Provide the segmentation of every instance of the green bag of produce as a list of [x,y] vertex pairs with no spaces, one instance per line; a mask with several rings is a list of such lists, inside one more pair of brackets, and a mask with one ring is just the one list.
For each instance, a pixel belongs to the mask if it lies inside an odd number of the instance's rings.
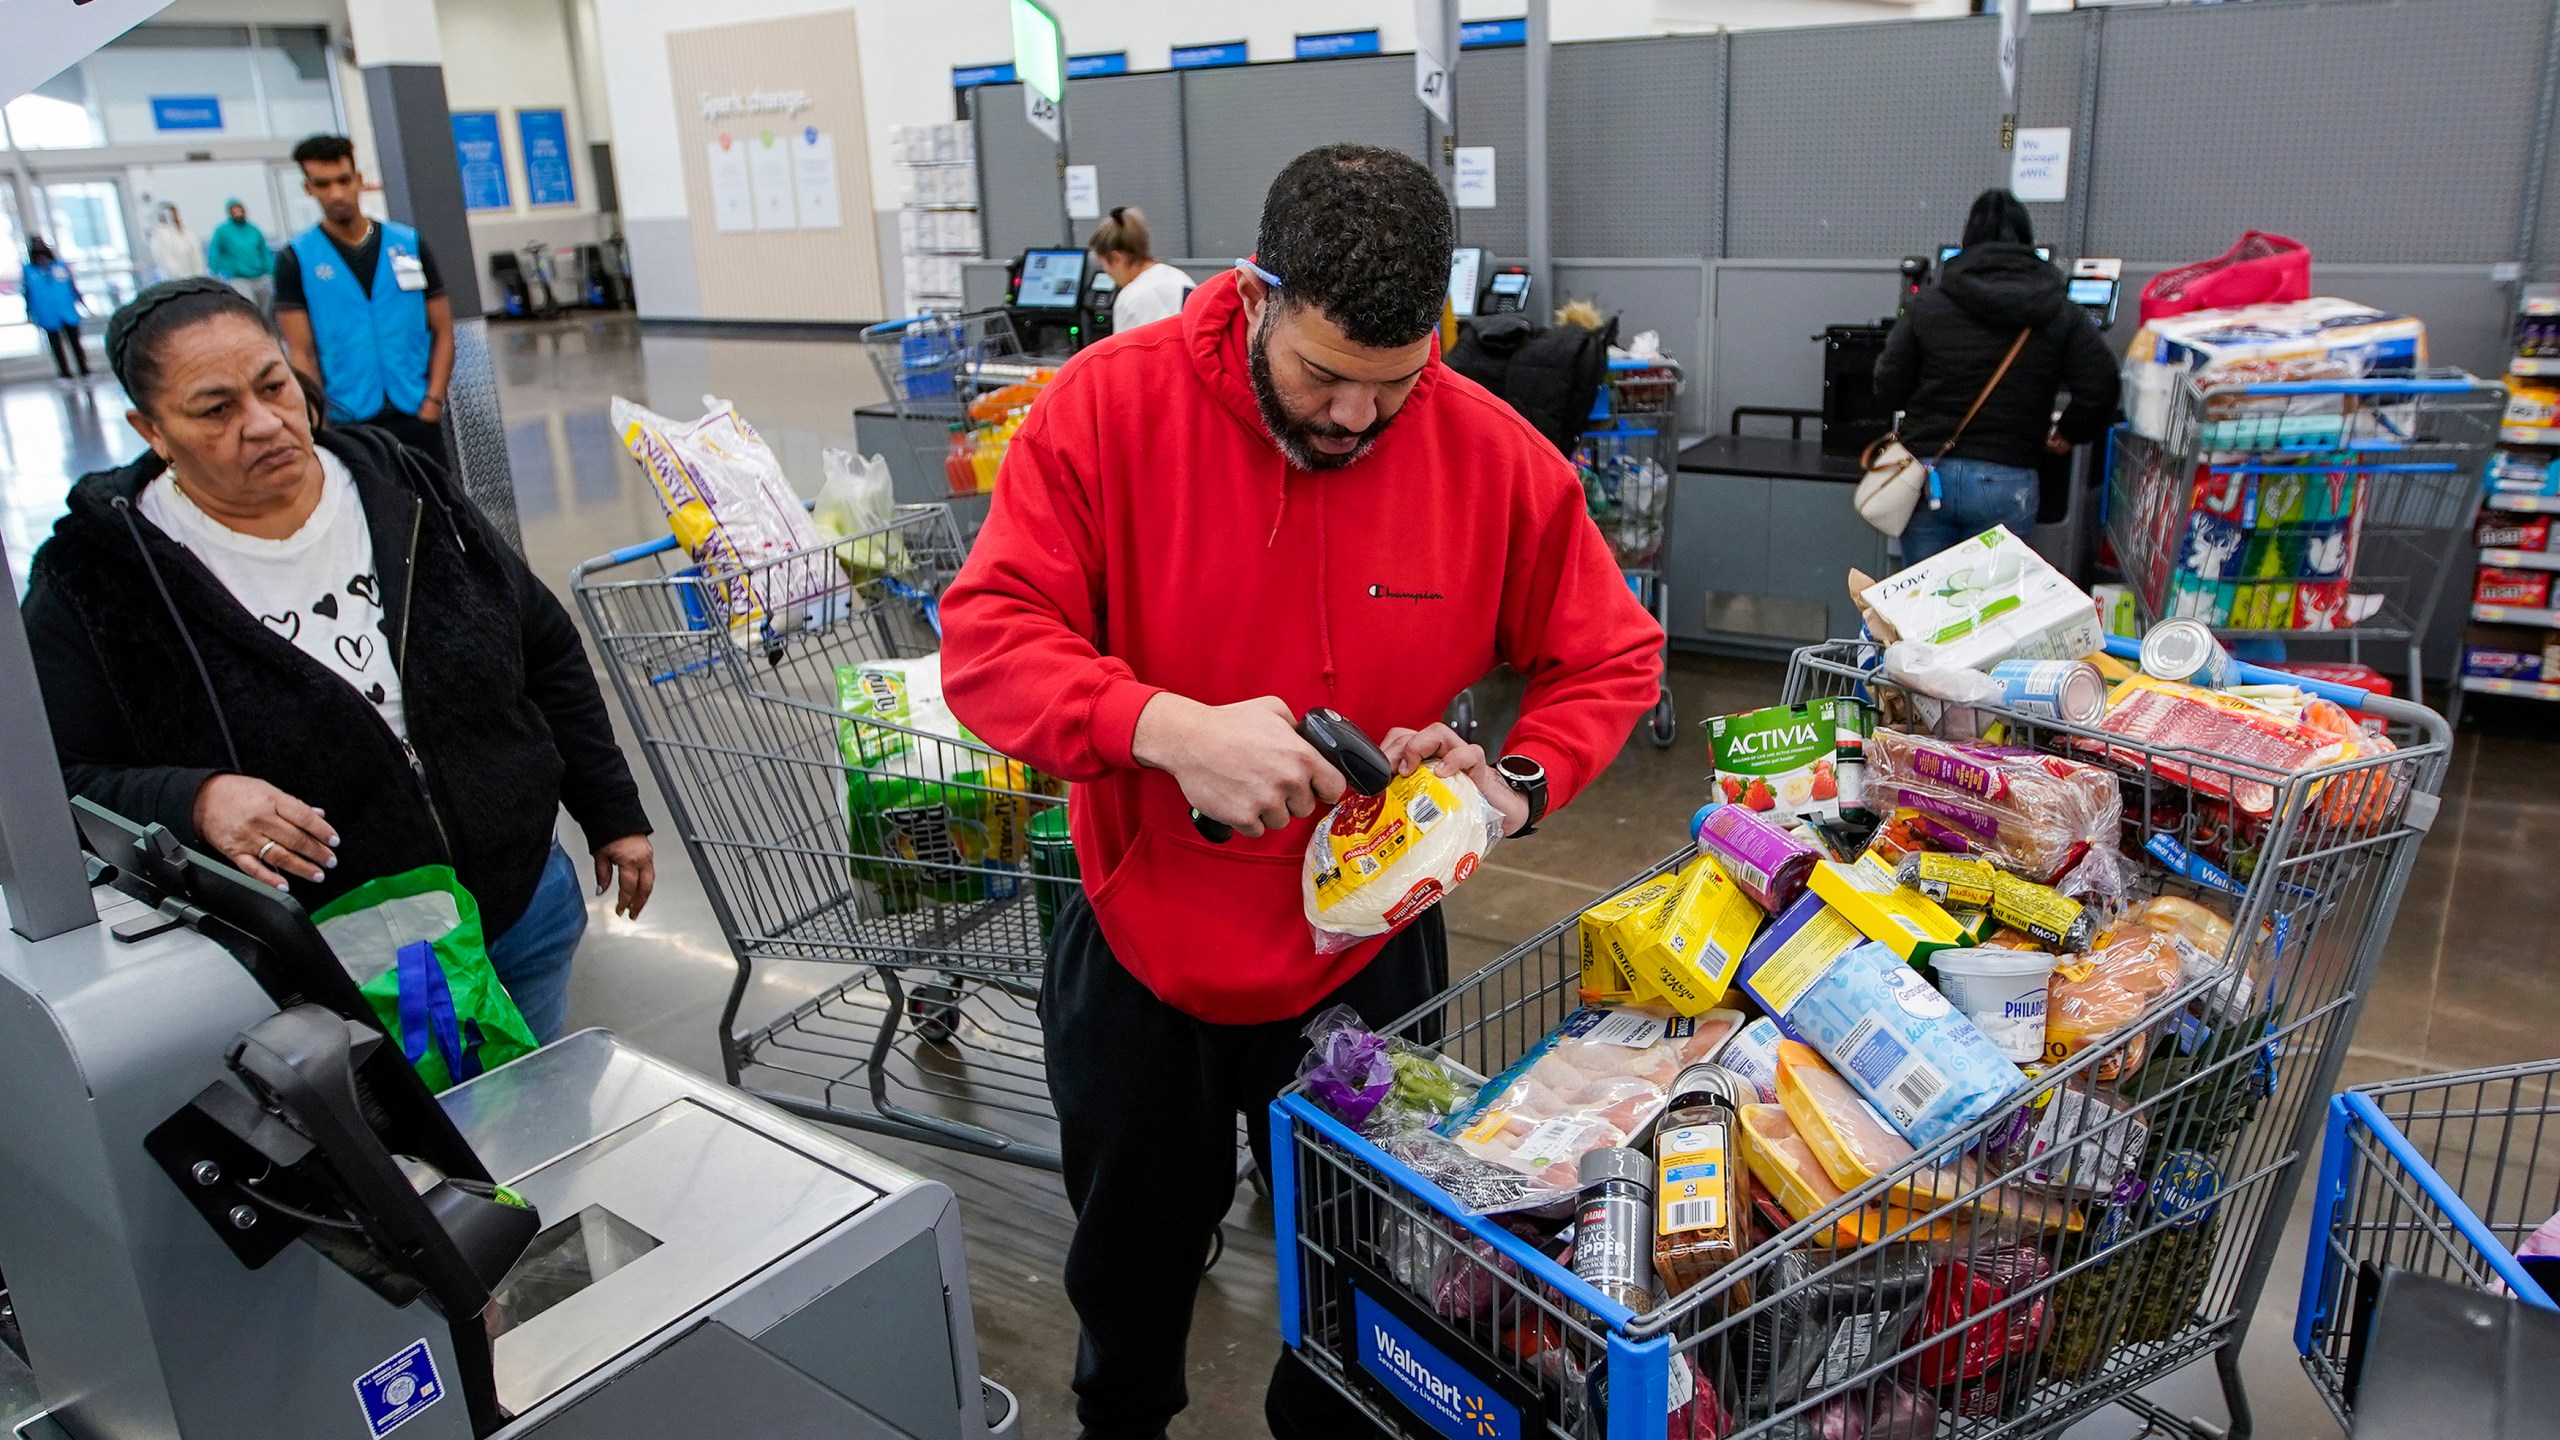
[[431,1091],[441,1091],[537,1049],[538,1042],[490,964],[476,901],[447,866],[436,864],[368,882],[322,908],[312,917],[376,1014]]

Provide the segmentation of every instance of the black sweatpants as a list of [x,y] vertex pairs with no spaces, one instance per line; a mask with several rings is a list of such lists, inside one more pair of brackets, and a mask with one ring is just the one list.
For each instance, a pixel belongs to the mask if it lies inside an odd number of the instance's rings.
[[[1248,1116],[1254,1156],[1269,1174],[1267,1106],[1294,1077],[1308,1046],[1302,1032],[1308,1014],[1347,1003],[1372,1024],[1385,1024],[1446,988],[1447,948],[1440,913],[1428,911],[1387,943],[1370,964],[1302,1016],[1259,1025],[1215,1025],[1195,1019],[1160,1000],[1116,961],[1080,893],[1061,910],[1048,956],[1041,1005],[1049,1083],[1060,1122],[1066,1189],[1078,1220],[1066,1262],[1065,1287],[1082,1324],[1074,1376],[1079,1421],[1095,1440],[1150,1440],[1187,1404],[1186,1350],[1196,1294],[1214,1231],[1231,1206],[1236,1186],[1235,1116]],[[1378,1432],[1284,1349],[1266,1409],[1276,1435],[1344,1440]]]
[[73,366],[76,361],[78,375],[86,378],[91,372],[82,343],[80,328],[75,324],[45,331],[60,378],[73,379]]

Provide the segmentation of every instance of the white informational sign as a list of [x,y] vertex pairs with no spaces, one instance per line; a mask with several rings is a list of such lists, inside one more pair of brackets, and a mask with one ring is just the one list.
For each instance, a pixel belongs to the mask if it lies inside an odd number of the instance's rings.
[[767,131],[744,143],[752,186],[756,230],[783,231],[797,229],[798,219],[792,180],[792,154],[787,139]]
[[2066,200],[2072,131],[2069,127],[2023,128],[2016,130],[2011,165],[2010,190],[2020,201],[2049,202]]
[[810,126],[802,129],[792,138],[790,149],[796,189],[798,224],[804,230],[834,230],[842,227],[841,201],[833,135]]
[[706,146],[711,201],[716,231],[723,233],[746,232],[755,229],[755,211],[744,142],[724,132]]
[[1023,88],[1026,120],[1037,130],[1053,142],[1061,141],[1063,129],[1061,109],[1056,102],[1040,95],[1036,90],[1025,84]]
[[1102,213],[1099,198],[1097,167],[1090,165],[1068,165],[1064,173],[1064,196],[1066,213],[1070,219],[1099,219]]
[[1455,206],[1460,209],[1489,209],[1496,207],[1496,148],[1489,146],[1460,146],[1455,148]]
[[1415,84],[1417,97],[1428,112],[1444,125],[1450,124],[1450,77],[1446,59],[1436,52],[1445,44],[1449,28],[1447,9],[1450,0],[1416,0]]

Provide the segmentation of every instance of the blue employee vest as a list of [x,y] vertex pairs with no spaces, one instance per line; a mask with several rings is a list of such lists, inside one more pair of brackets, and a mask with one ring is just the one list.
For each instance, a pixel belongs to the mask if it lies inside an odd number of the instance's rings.
[[307,313],[313,332],[331,418],[345,423],[366,421],[388,405],[414,415],[424,403],[431,344],[424,290],[401,290],[394,277],[393,257],[419,255],[415,229],[385,221],[370,294],[359,285],[336,246],[317,225],[300,234],[292,242],[301,269]]
[[29,319],[38,329],[53,330],[76,326],[80,320],[72,272],[67,263],[56,261],[45,265],[26,264],[22,270],[24,301]]

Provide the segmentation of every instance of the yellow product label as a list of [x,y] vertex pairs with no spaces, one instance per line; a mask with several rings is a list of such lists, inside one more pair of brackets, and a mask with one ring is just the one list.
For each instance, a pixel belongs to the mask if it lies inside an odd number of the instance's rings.
[[1489,1143],[1498,1138],[1512,1115],[1508,1108],[1495,1108],[1489,1110],[1461,1134],[1462,1139],[1479,1143]]
[[1639,986],[1648,986],[1684,1016],[1695,1016],[1713,1008],[1724,998],[1741,959],[1758,930],[1763,914],[1715,860],[1702,856],[1681,873],[1684,884],[1676,896],[1666,905],[1633,953],[1631,971]]
[[2067,983],[2077,984],[2089,978],[2094,972],[2096,967],[2094,959],[2082,958],[2063,964],[2056,969],[2055,975]]
[[1656,1210],[1660,1235],[1667,1236],[1695,1230],[1721,1231],[1729,1224],[1724,1202],[1731,1161],[1728,1151],[1727,1126],[1720,1121],[1663,1131],[1658,1143],[1658,1186]]
[[1862,941],[1859,931],[1835,910],[1827,906],[1810,917],[1800,930],[1779,945],[1751,979],[1758,998],[1773,1012],[1783,1013],[1791,1008],[1809,986],[1844,952]]
[[1658,911],[1674,892],[1674,880],[1670,876],[1643,881],[1584,910],[1580,920],[1582,986],[1601,995],[1635,994],[1634,984],[1610,949],[1609,936],[1613,928],[1633,915]]
[[1996,879],[1992,910],[1998,920],[2050,944],[2061,945],[2081,918],[2085,909],[2080,903],[2049,887],[2003,874]]
[[716,532],[717,524],[709,507],[698,499],[679,504],[669,515],[670,527],[679,544],[690,554],[698,555]]
[[1867,937],[1889,946],[1900,959],[1915,961],[1934,951],[1962,944],[1965,932],[1943,907],[1898,881],[1893,872],[1872,857],[1864,857],[1853,867],[1826,861],[1817,863],[1809,887]]
[[1459,803],[1444,781],[1425,766],[1395,778],[1379,797],[1349,797],[1330,814],[1323,830],[1333,862],[1316,877],[1315,888],[1319,909],[1328,909],[1370,885],[1426,834],[1459,814]]
[[1996,871],[1988,862],[1972,857],[1924,852],[1911,858],[1905,867],[1922,893],[1949,906],[1965,906],[1978,909],[1990,905]]

